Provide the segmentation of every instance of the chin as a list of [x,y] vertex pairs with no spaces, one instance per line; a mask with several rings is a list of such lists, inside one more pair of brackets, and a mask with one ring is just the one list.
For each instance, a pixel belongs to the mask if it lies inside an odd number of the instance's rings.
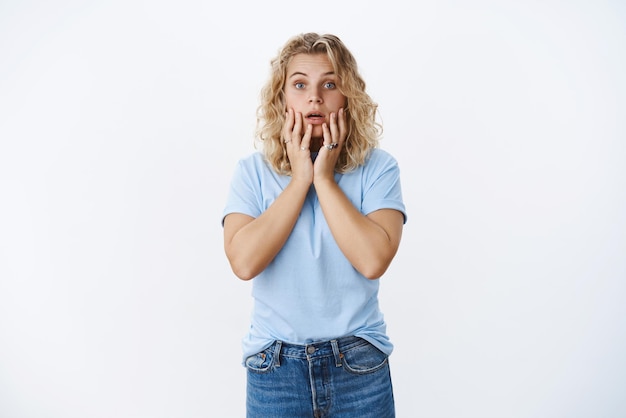
[[322,138],[323,140],[323,129],[321,125],[315,125],[313,128],[311,138],[312,136],[312,139],[318,138]]

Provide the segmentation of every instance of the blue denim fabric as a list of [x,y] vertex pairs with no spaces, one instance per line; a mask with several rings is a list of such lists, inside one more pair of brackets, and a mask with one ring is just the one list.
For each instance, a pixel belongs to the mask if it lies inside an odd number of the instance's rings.
[[341,339],[305,345],[292,345],[278,341],[263,351],[246,359],[247,377],[247,418],[309,417],[352,418],[395,418],[395,411],[393,393],[388,360],[388,356],[365,340],[357,337],[347,337]]

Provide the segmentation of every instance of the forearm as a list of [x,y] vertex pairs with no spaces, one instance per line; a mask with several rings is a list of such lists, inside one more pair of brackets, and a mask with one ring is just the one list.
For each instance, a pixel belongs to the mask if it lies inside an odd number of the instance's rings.
[[391,222],[383,224],[378,223],[369,217],[362,214],[352,203],[334,181],[323,181],[315,184],[317,193],[323,213],[335,240],[343,253],[353,266],[357,270],[366,277],[370,279],[377,279],[385,272],[396,253],[398,248],[402,226],[401,218],[396,218]]
[[252,218],[237,225],[228,225],[229,219],[225,219],[225,240],[224,244],[226,253],[234,273],[243,280],[249,280],[261,273],[280,251],[288,238],[298,218],[309,187],[305,184],[292,181],[270,206],[270,207],[257,218]]

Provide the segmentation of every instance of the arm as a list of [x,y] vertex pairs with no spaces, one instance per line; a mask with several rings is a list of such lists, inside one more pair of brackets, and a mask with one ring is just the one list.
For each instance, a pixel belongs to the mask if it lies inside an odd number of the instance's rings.
[[269,207],[257,218],[238,213],[229,214],[224,220],[224,248],[231,267],[236,276],[243,280],[249,280],[255,277],[265,269],[283,247],[296,223],[312,181],[313,169],[309,150],[312,128],[311,124],[304,128],[301,114],[290,110],[287,114],[283,134],[286,144],[286,151],[292,167],[292,178],[289,184]]
[[289,236],[297,220],[309,188],[309,183],[292,180],[289,184],[268,209],[257,218],[238,213],[228,214],[224,220],[224,249],[232,269],[236,276],[243,280],[250,280],[263,271],[281,249]]
[[[314,184],[321,207],[332,234],[340,249],[355,269],[369,279],[379,279],[387,269],[395,255],[399,246],[404,222],[404,215],[399,211],[392,209],[381,209],[364,216],[351,202],[334,180],[334,168],[339,151],[331,151],[323,146],[315,164]],[[345,141],[347,131],[344,112],[341,108],[337,114],[331,114],[331,121],[330,126],[324,125],[324,145],[336,142],[341,150]]]
[[321,207],[333,236],[344,255],[359,272],[369,279],[376,279],[382,276],[387,269],[395,255],[399,246],[404,222],[403,213],[393,209],[383,209],[373,212],[366,216],[357,210],[334,181],[329,179],[325,181],[316,181],[315,185]]

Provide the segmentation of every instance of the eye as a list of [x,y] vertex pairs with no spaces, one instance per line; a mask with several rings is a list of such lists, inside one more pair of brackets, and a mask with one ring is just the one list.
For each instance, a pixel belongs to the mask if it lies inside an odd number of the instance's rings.
[[301,82],[298,82],[294,84],[294,87],[297,89],[303,89],[305,85]]
[[332,89],[336,88],[336,84],[333,82],[327,82],[324,84],[324,88],[328,89]]

